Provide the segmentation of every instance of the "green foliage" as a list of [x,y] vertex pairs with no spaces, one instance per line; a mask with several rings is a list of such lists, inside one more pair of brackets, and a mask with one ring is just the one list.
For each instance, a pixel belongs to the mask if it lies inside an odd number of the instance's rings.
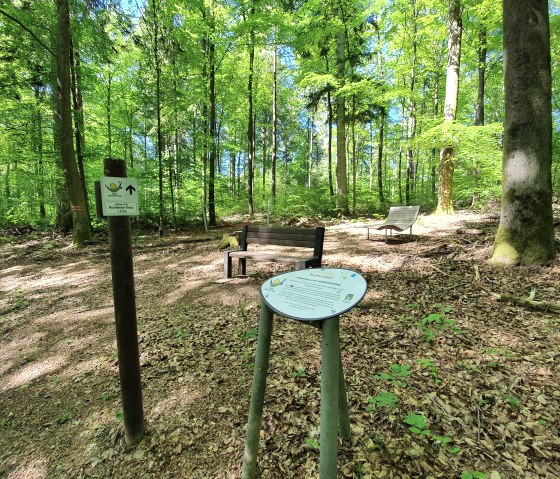
[[70,413],[65,411],[55,419],[56,423],[60,425],[61,425],[69,421],[70,417]]
[[428,370],[433,379],[436,384],[440,384],[441,380],[438,373],[438,369],[436,365],[431,361],[430,360],[425,358],[422,358],[417,361],[419,365]]
[[[272,66],[273,50],[277,53],[276,86],[278,113],[275,218],[319,218],[339,215],[330,192],[328,164],[328,123],[337,97],[345,97],[348,114],[348,173],[350,181],[349,204],[356,204],[355,215],[370,215],[383,209],[377,189],[377,146],[382,110],[392,113],[386,118],[382,167],[383,191],[387,204],[402,204],[407,164],[402,160],[401,147],[410,148],[415,166],[410,200],[429,208],[437,201],[431,187],[438,176],[439,149],[447,144],[456,148],[454,192],[459,205],[479,207],[499,196],[501,184],[503,93],[501,6],[487,0],[469,3],[464,14],[465,29],[457,122],[442,123],[443,83],[446,61],[446,2],[373,1],[338,4],[312,0],[296,5],[268,5],[257,4],[253,14],[245,3],[215,2],[210,5],[185,2],[157,2],[157,13],[150,2],[140,2],[140,12],[98,8],[78,2],[71,7],[73,41],[80,56],[80,89],[84,104],[85,147],[83,162],[90,212],[94,212],[93,181],[103,175],[103,157],[123,157],[140,186],[140,224],[154,228],[159,222],[161,196],[165,226],[202,224],[201,198],[209,191],[209,65],[215,66],[217,119],[215,195],[217,217],[248,214],[247,126],[247,89],[249,69],[248,40],[254,45],[254,108],[255,130],[254,199],[257,213],[265,212],[271,193]],[[69,203],[61,179],[57,146],[53,140],[51,92],[55,90],[49,47],[56,17],[53,2],[31,2],[24,8],[8,1],[4,8],[19,22],[3,21],[0,34],[7,58],[0,68],[2,122],[0,130],[0,227],[28,224],[52,228],[59,206]],[[471,126],[478,89],[477,31],[482,24],[487,30],[488,67],[486,71],[485,126]],[[560,192],[558,108],[558,65],[553,62],[553,189]],[[335,45],[340,30],[348,35],[344,73],[338,75]],[[551,57],[557,58],[560,23],[557,9],[551,9]],[[162,40],[157,55],[153,52],[154,17]],[[156,98],[156,55],[160,62],[160,98]],[[413,111],[416,130],[402,132]],[[158,146],[162,146],[162,175],[160,188]],[[158,138],[158,104],[161,108],[162,138]],[[94,230],[104,229],[106,224],[93,218]],[[312,117],[311,150],[309,154],[308,122]],[[331,116],[333,133],[336,139],[336,119]]]
[[438,313],[432,313],[419,320],[414,322],[414,326],[418,328],[422,333],[425,341],[430,342],[436,339],[438,332],[449,330],[455,333],[462,334],[462,330],[456,326],[456,321],[446,316],[445,312],[450,311],[447,309],[442,307],[442,312]]
[[390,372],[384,372],[376,374],[374,377],[381,379],[390,381],[394,386],[403,387],[408,387],[408,382],[407,384],[406,379],[410,374],[410,365],[391,364],[390,368]]
[[403,420],[403,422],[409,426],[409,430],[415,434],[424,437],[430,435],[430,431],[427,427],[427,420],[424,416],[417,414],[409,412]]
[[366,407],[367,412],[371,412],[378,408],[389,408],[394,410],[396,409],[399,398],[393,393],[383,391],[379,394],[373,397],[368,398],[368,402],[370,405]]
[[466,471],[468,472],[463,472],[461,475],[461,479],[486,479],[487,475],[486,474],[479,471]]

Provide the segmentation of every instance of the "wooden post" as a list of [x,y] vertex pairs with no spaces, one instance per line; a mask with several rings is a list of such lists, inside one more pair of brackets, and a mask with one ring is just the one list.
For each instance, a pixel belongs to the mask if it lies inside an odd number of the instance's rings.
[[321,377],[320,424],[320,456],[319,479],[336,479],[337,474],[339,406],[339,382],[340,360],[339,325],[339,316],[324,320],[322,324],[322,354]]
[[257,461],[265,391],[269,357],[272,329],[273,313],[261,297],[261,310],[258,335],[253,380],[246,439],[243,464],[242,479],[255,479],[257,476]]
[[[132,253],[130,217],[126,216],[108,216],[108,223],[114,304],[118,357],[126,443],[130,445],[136,444],[144,437],[144,426],[139,356]],[[105,176],[121,177],[126,178],[127,174],[125,161],[107,157],[104,161],[104,170]]]

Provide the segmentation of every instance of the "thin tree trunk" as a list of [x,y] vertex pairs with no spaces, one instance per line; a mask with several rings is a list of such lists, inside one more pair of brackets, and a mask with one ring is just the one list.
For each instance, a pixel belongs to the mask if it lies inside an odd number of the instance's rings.
[[[337,207],[340,213],[345,216],[349,216],[348,193],[347,162],[346,151],[346,136],[345,113],[345,100],[343,95],[338,93],[336,101],[337,107],[337,202]],[[346,35],[343,30],[338,33],[336,46],[337,56],[337,74],[341,88],[344,84],[345,80],[345,60]]]
[[156,0],[152,0],[154,28],[154,46],[153,51],[155,64],[156,82],[156,99],[157,135],[158,178],[159,182],[159,236],[163,238],[164,232],[164,212],[163,189],[163,137],[162,132],[161,109],[161,63],[159,48],[159,27],[157,15],[157,4]]
[[[254,49],[255,35],[252,29],[250,33],[249,58],[248,98],[248,128],[247,132],[248,152],[248,174],[247,178],[248,184],[248,200],[249,216],[254,217],[254,200],[253,196],[254,176],[254,160],[255,153],[254,148],[255,144],[254,139],[254,124],[253,101],[253,85],[254,65],[255,47]],[[251,2],[251,10],[250,8],[251,17],[254,16],[255,12],[254,4]]]
[[[209,61],[209,89],[210,115],[209,132],[210,136],[209,140],[210,146],[209,169],[208,196],[209,222],[209,226],[216,226],[215,193],[215,178],[217,150],[216,145],[217,141],[216,134],[216,101],[215,78],[215,48],[214,39],[210,37],[208,48]],[[213,12],[210,13],[212,25],[212,32],[214,23]]]
[[271,163],[271,194],[273,201],[276,197],[276,191],[277,187],[276,182],[277,152],[278,147],[277,142],[278,119],[277,116],[277,49],[275,46],[273,57],[273,94],[272,117],[272,130]]
[[328,122],[328,168],[329,190],[330,197],[334,197],[334,185],[332,169],[333,160],[332,156],[333,130],[333,110],[331,94],[330,89],[327,93]]
[[482,28],[479,33],[479,42],[477,46],[478,62],[478,89],[477,102],[475,110],[474,126],[480,126],[484,125],[484,119],[485,113],[484,109],[485,89],[485,79],[487,56],[487,38],[486,29]]
[[307,182],[306,186],[309,191],[311,188],[311,179],[312,163],[313,141],[313,114],[311,110],[308,115],[307,128],[307,134],[308,132],[307,138],[308,142],[307,155]]
[[378,143],[377,166],[378,193],[380,203],[383,209],[385,206],[385,199],[383,191],[383,159],[384,137],[384,128],[386,120],[386,111],[384,105],[380,109],[379,136]]
[[[36,103],[36,108],[34,122],[35,149],[37,156],[37,189],[39,204],[39,214],[42,219],[46,218],[45,197],[45,188],[43,148],[43,120],[41,110],[41,92],[40,85],[36,84],[34,87],[34,91]],[[9,160],[6,175],[6,184],[8,188],[6,198],[10,198],[9,193]]]

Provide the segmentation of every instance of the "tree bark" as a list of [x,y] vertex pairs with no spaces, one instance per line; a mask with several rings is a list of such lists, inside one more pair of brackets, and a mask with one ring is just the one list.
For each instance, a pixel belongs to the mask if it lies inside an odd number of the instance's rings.
[[154,37],[153,50],[156,78],[156,98],[157,138],[158,175],[159,197],[159,236],[163,238],[164,232],[164,213],[163,190],[163,140],[161,114],[161,70],[159,46],[159,27],[157,13],[157,5],[156,0],[152,0],[153,16],[153,31]]
[[277,49],[275,46],[273,57],[273,94],[272,117],[272,134],[271,157],[271,194],[273,201],[276,197],[276,177],[277,155],[277,131],[278,127],[277,108]]
[[211,32],[211,38],[209,38],[208,49],[209,71],[209,99],[210,105],[209,132],[210,136],[209,140],[210,144],[209,169],[208,194],[209,226],[216,226],[215,191],[215,178],[217,150],[216,125],[216,100],[215,77],[216,73],[215,58],[215,45],[213,35],[213,29],[214,25],[213,12],[210,12],[210,21],[212,25]]
[[70,59],[71,61],[72,95],[74,111],[75,136],[76,154],[77,164],[84,196],[87,211],[89,217],[89,209],[87,188],[84,168],[85,150],[85,128],[83,110],[83,99],[81,87],[80,64],[80,57],[78,52],[74,50],[72,41],[70,47],[71,52]]
[[81,245],[92,238],[89,218],[80,178],[74,156],[71,104],[70,53],[70,17],[68,0],[57,0],[57,15],[58,19],[57,40],[57,113],[56,117],[59,125],[61,153],[61,160],[71,208],[73,228],[73,245]]
[[504,32],[504,71],[505,109],[501,213],[500,223],[495,240],[492,261],[502,265],[523,265],[540,264],[554,257],[555,250],[553,225],[551,172],[552,152],[551,64],[548,4],[547,0],[504,0],[503,10]]
[[[446,91],[444,115],[444,124],[455,122],[458,99],[459,79],[461,45],[462,30],[461,7],[460,0],[449,0],[448,49],[448,58],[446,84]],[[454,147],[447,145],[442,148],[440,152],[440,166],[438,188],[438,204],[436,212],[442,214],[452,214],[454,210],[453,203],[453,181],[455,161],[455,154]]]
[[487,37],[486,28],[483,26],[479,32],[479,43],[477,47],[478,63],[478,87],[477,102],[475,110],[474,126],[480,126],[484,125],[484,116],[485,112],[484,108],[485,86],[485,80],[487,56]]
[[[342,215],[349,216],[347,167],[346,146],[345,107],[345,100],[343,95],[339,93],[336,100],[337,112],[337,167],[336,171],[337,181],[337,208]],[[337,73],[341,87],[344,85],[345,75],[345,57],[346,35],[344,31],[340,31],[337,36],[336,50],[337,52]]]
[[[248,152],[247,178],[248,190],[248,202],[249,216],[253,218],[254,212],[254,194],[253,190],[254,182],[255,141],[254,136],[253,90],[254,61],[255,51],[255,32],[251,27],[249,45],[249,67],[248,90],[248,128],[247,132]],[[252,0],[250,8],[250,17],[254,17],[255,11],[254,3]]]

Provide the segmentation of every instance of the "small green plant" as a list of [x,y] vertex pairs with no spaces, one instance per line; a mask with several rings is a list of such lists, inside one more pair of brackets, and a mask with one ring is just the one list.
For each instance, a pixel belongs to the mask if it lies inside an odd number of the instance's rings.
[[422,415],[411,413],[409,412],[403,420],[409,427],[409,430],[419,436],[425,437],[430,435],[430,431],[427,427],[427,419]]
[[303,367],[299,367],[290,374],[294,377],[299,377],[305,375],[306,369]]
[[443,448],[447,447],[453,440],[451,437],[445,436],[432,435],[431,438],[435,443],[439,445]]
[[56,420],[55,420],[57,424],[61,425],[67,422],[70,418],[70,413],[68,412],[63,412],[61,415],[56,418]]
[[427,369],[436,384],[440,384],[442,382],[439,376],[437,367],[433,362],[428,359],[424,358],[421,359],[417,361],[419,365],[425,369]]
[[12,412],[10,412],[7,416],[0,418],[0,428],[3,428],[9,426],[14,416]]
[[504,401],[508,403],[512,408],[517,409],[519,408],[521,403],[520,402],[519,398],[511,394],[506,394],[504,397]]
[[258,337],[258,327],[255,327],[248,330],[243,333],[243,339],[247,341]]
[[305,443],[315,449],[318,449],[319,447],[319,442],[317,438],[315,438],[309,437],[311,438],[307,438]]
[[120,410],[115,413],[116,420],[122,421],[124,418],[124,414],[122,410]]
[[479,471],[466,471],[468,472],[463,472],[461,475],[461,479],[486,479],[487,477],[488,476],[484,473]]
[[176,331],[176,336],[181,339],[185,339],[188,337],[188,333],[184,330],[182,328],[178,328]]
[[49,250],[56,249],[57,247],[58,246],[54,243],[50,242],[44,245],[44,249]]
[[108,401],[110,398],[110,393],[103,393],[100,397],[102,401]]
[[397,409],[397,405],[399,398],[395,394],[388,392],[383,391],[379,394],[373,397],[368,398],[369,405],[366,407],[366,411],[371,412],[378,408],[390,408],[394,410]]
[[403,420],[403,422],[409,426],[409,430],[420,437],[430,439],[437,445],[444,449],[450,447],[447,449],[450,454],[458,454],[461,450],[459,446],[449,447],[453,442],[453,438],[446,436],[432,435],[430,430],[428,428],[428,420],[422,415],[409,412]]
[[390,381],[394,386],[403,387],[407,387],[408,383],[404,380],[410,375],[410,365],[401,365],[393,363],[390,367],[391,371],[388,373],[385,372],[376,374],[374,377]]
[[437,332],[440,331],[450,330],[456,333],[463,333],[463,331],[456,326],[456,321],[446,316],[446,312],[450,311],[450,308],[442,308],[443,313],[432,313],[420,320],[415,322],[414,325],[423,333],[425,342],[432,342],[437,336]]

